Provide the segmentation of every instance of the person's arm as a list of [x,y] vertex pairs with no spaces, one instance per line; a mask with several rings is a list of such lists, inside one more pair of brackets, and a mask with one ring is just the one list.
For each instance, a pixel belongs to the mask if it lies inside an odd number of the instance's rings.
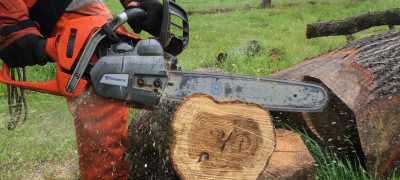
[[129,24],[136,33],[138,33],[142,30],[148,32],[154,36],[159,36],[161,28],[162,18],[162,5],[159,0],[120,0],[120,1],[125,8],[130,8],[139,7],[144,9],[147,13],[148,14],[146,20],[143,22],[137,23],[139,22],[129,22]]
[[28,8],[23,0],[0,0],[0,57],[5,63],[11,67],[24,67],[30,65],[34,65],[38,64],[42,65],[48,62],[48,57],[45,51],[45,45],[46,41],[40,33],[38,29],[38,25],[33,21],[29,19],[29,15]]

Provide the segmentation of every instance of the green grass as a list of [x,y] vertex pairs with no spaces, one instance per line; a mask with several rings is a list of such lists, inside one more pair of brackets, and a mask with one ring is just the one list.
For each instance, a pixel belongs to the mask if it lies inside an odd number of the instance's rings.
[[[336,19],[354,15],[364,12],[387,9],[399,6],[400,0],[316,0],[314,5],[308,0],[273,0],[274,8],[266,10],[260,9],[232,11],[228,13],[204,15],[194,15],[190,17],[191,31],[190,47],[179,57],[180,63],[184,70],[193,70],[198,68],[217,67],[231,73],[247,74],[261,76],[265,76],[271,73],[288,67],[298,63],[303,60],[344,45],[346,41],[344,37],[329,37],[310,40],[305,39],[305,27],[307,23]],[[44,164],[48,163],[69,161],[76,158],[76,153],[73,120],[67,109],[64,98],[36,93],[30,93],[28,97],[29,111],[29,118],[26,124],[14,131],[7,131],[4,125],[7,118],[7,109],[5,96],[0,98],[0,179],[17,179],[28,177]],[[317,179],[369,179],[362,168],[346,160],[341,160],[331,153],[327,152],[316,145],[313,141],[305,135],[305,139],[317,162]],[[206,0],[202,1],[194,0],[178,0],[176,1],[190,11],[200,11],[218,7],[232,7],[257,6],[259,0]],[[45,80],[54,76],[54,66],[48,66],[30,68],[29,75],[32,80]],[[253,57],[247,57],[241,50],[250,40],[258,40],[262,46],[261,53]],[[357,34],[358,38],[385,31],[387,27],[379,27]],[[224,64],[215,64],[215,57],[222,52],[228,53],[228,58]],[[121,6],[114,0],[105,0],[114,13],[120,12]],[[45,172],[51,180],[55,170],[50,169]],[[271,52],[276,52],[278,57],[270,57]],[[391,179],[399,179],[395,176]]]
[[305,134],[299,132],[302,136],[305,143],[313,156],[316,162],[316,173],[315,177],[319,180],[340,180],[347,179],[364,180],[368,180],[369,178],[366,171],[365,172],[358,162],[352,162],[349,160],[337,157],[334,153],[328,151],[321,148],[315,141]]
[[[267,10],[235,11],[230,13],[195,16],[190,17],[191,25],[191,41],[190,48],[183,53],[180,57],[183,68],[192,70],[201,67],[208,67],[215,66],[215,58],[218,53],[223,52],[227,52],[234,55],[228,57],[228,62],[222,68],[229,72],[236,73],[256,75],[266,75],[278,70],[284,69],[292,65],[300,62],[306,58],[312,57],[344,44],[346,41],[344,37],[330,37],[308,40],[305,37],[306,24],[318,21],[329,20],[341,18],[372,10],[380,10],[398,5],[399,0],[372,1],[355,2],[346,0],[328,1],[321,1],[326,3],[311,5],[306,1],[299,0],[294,2],[300,3],[292,6],[284,6],[284,4],[278,4],[273,9]],[[250,40],[259,40],[265,49],[259,56],[249,58],[234,52],[239,48],[246,44]],[[276,61],[272,60],[268,54],[271,49],[278,49],[282,52],[280,60]],[[358,37],[377,33],[386,28],[377,28],[358,34]]]
[[5,98],[0,98],[0,147],[0,179],[19,179],[31,173],[38,166],[47,162],[56,161],[63,161],[67,158],[76,157],[75,147],[74,128],[72,118],[67,110],[65,101],[63,98],[46,95],[41,95],[37,93],[32,93],[27,96],[29,103],[29,117],[27,123],[13,131],[6,130],[6,121],[8,117],[6,102]]

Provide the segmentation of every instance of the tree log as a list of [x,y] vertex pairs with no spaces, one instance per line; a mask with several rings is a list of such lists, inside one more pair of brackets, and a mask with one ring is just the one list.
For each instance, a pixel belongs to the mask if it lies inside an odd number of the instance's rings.
[[353,34],[366,29],[376,26],[387,25],[392,26],[400,24],[400,9],[396,8],[397,9],[392,9],[384,11],[374,12],[370,12],[356,16],[347,18],[343,20],[332,21],[326,22],[322,22],[310,24],[307,25],[307,29],[306,36],[308,39],[313,38],[327,36],[348,35]]
[[[320,136],[325,143],[330,144],[330,139],[336,136],[343,140],[346,136],[349,141],[356,146],[361,145],[362,149],[367,161],[366,164],[371,175],[376,176],[387,176],[397,166],[400,159],[400,107],[400,33],[395,31],[391,31],[386,33],[350,43],[344,47],[312,59],[308,60],[289,69],[271,75],[278,78],[304,80],[322,84],[328,88],[331,92],[331,98],[329,107],[322,113],[303,113],[296,116],[313,129],[316,136]],[[355,133],[354,127],[357,127],[358,137]]]
[[275,135],[270,115],[260,107],[236,102],[220,103],[216,102],[209,98],[204,96],[194,96],[178,107],[176,112],[172,121],[172,128],[175,133],[174,141],[172,145],[172,160],[182,179],[256,179],[265,166],[275,147]]
[[272,2],[271,1],[273,0],[262,0],[261,5],[262,8],[268,8],[272,7]]
[[[130,126],[129,135],[129,158],[133,164],[130,179],[221,179],[266,179],[272,175],[265,174],[265,168],[275,148],[275,133],[269,113],[255,105],[237,102],[216,102],[205,95],[196,95],[185,100],[182,104],[166,103],[161,107],[168,107],[152,111],[143,111],[136,113],[135,117]],[[301,159],[294,155],[307,155],[302,152],[301,139],[295,139],[292,134],[286,132],[278,131],[277,137],[287,142],[282,143],[278,146],[280,150],[272,162],[281,163],[278,159],[285,157],[299,166],[291,173],[294,177],[306,173],[312,176],[309,164],[313,163],[312,158],[307,160],[308,155]],[[275,169],[270,171],[281,176],[287,177],[289,173],[277,171],[288,171],[286,163],[279,169],[280,165],[270,162],[268,165]],[[298,148],[293,151],[287,151],[288,144],[300,144]],[[306,160],[308,165],[300,165]]]

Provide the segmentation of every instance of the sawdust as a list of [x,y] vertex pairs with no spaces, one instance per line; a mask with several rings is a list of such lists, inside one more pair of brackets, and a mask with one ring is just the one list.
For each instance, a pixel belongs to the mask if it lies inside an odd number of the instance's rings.
[[148,179],[177,180],[179,179],[174,170],[172,162],[169,155],[170,153],[169,145],[171,144],[172,130],[170,126],[170,117],[175,111],[177,102],[167,101],[161,103],[160,107],[153,111],[140,111],[135,114],[134,120],[129,127],[129,136],[128,157],[133,164],[132,170],[129,179],[132,180],[141,180],[144,176]]

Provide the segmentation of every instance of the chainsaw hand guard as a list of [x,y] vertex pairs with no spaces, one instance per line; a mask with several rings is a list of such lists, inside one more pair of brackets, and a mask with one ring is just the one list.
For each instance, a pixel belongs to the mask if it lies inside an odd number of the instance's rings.
[[[179,6],[173,2],[169,0],[163,0],[163,19],[162,21],[160,37],[158,38],[161,44],[167,52],[175,56],[181,53],[188,46],[189,42],[189,20],[186,11]],[[172,32],[171,25],[180,30],[181,30],[181,34],[177,35]],[[174,22],[173,23],[173,19],[177,19],[178,23]]]

